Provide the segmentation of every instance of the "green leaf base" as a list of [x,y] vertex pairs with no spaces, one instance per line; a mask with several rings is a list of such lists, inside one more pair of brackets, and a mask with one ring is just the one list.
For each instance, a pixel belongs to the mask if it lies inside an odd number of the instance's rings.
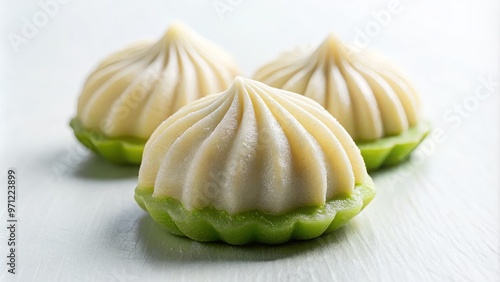
[[409,129],[400,135],[387,137],[371,142],[357,143],[363,157],[366,166],[369,171],[373,171],[385,166],[392,166],[397,164],[408,158],[412,151],[423,141],[430,131],[430,127],[428,123],[422,122],[419,124]]
[[223,241],[230,244],[239,245],[254,242],[258,242],[270,244],[280,244],[294,239],[299,240],[311,239],[333,231],[345,224],[358,213],[372,200],[376,193],[374,185],[372,181],[356,186],[353,193],[349,196],[339,197],[332,199],[322,206],[314,206],[301,208],[279,215],[275,215],[260,211],[250,211],[233,214],[213,208],[204,208],[188,211],[180,201],[169,197],[164,198],[152,197],[153,188],[147,188],[137,187],[135,191],[135,200],[142,208],[148,212],[155,222],[173,234],[181,236],[185,236],[197,241]]
[[139,164],[141,163],[144,146],[147,140],[132,137],[114,138],[107,137],[106,135],[96,130],[92,130],[84,128],[81,122],[76,118],[71,120],[70,125],[74,131],[76,138],[85,146],[111,163],[120,164]]

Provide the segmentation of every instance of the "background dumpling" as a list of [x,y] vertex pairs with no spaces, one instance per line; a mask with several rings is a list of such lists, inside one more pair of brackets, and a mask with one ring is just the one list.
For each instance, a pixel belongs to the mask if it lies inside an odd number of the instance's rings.
[[133,136],[147,139],[158,125],[182,106],[201,97],[226,90],[234,78],[239,73],[237,65],[228,54],[184,25],[178,23],[171,25],[163,37],[155,43],[142,43],[132,46],[105,59],[89,77],[85,84],[78,102],[77,117],[86,128],[98,129],[108,136]]
[[271,86],[302,94],[316,101],[326,108],[346,129],[355,141],[368,141],[399,134],[418,123],[420,114],[420,105],[418,96],[409,82],[401,73],[385,62],[374,55],[356,49],[343,43],[331,33],[315,50],[299,49],[284,54],[275,60],[260,68],[255,74],[254,78]]
[[425,137],[429,131],[428,125],[421,120],[421,110],[419,98],[415,90],[405,77],[399,71],[382,59],[372,53],[356,49],[343,43],[331,33],[316,49],[299,48],[283,54],[276,59],[258,69],[253,78],[271,86],[299,93],[316,101],[326,108],[343,126],[360,147],[362,154],[369,169],[374,169],[384,165],[395,164],[406,158],[410,153]]
[[[92,130],[103,135],[101,139],[118,138],[129,138],[145,142],[160,123],[186,104],[209,94],[225,91],[239,71],[233,59],[225,52],[184,25],[175,22],[157,42],[140,42],[111,55],[100,63],[87,79],[78,102],[77,115],[72,123],[72,127]],[[87,138],[92,148],[100,154],[99,144],[91,138]],[[79,139],[85,139],[81,133]]]

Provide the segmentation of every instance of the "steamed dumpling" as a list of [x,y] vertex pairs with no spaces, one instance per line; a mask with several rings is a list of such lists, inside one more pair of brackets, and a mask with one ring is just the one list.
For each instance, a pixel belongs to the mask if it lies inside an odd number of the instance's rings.
[[237,77],[230,88],[223,93],[211,95],[186,105],[159,126],[146,144],[135,195],[136,202],[160,225],[173,234],[185,236],[198,241],[223,241],[232,244],[259,242],[276,244],[295,239],[310,239],[333,231],[342,226],[363,209],[375,195],[374,184],[368,175],[358,148],[343,127],[320,105],[307,97],[271,87],[256,81]]
[[209,207],[235,214],[240,212],[256,210],[272,214],[281,214],[301,207],[322,206],[335,197],[354,194],[355,185],[370,182],[362,157],[353,140],[339,123],[319,104],[304,96],[270,87],[262,83],[238,77],[227,91],[198,100],[182,108],[158,127],[145,146],[137,191],[152,189],[152,198],[172,198],[180,202],[189,211]]
[[163,37],[156,42],[142,42],[131,46],[106,58],[89,77],[84,86],[78,102],[77,119],[85,129],[96,130],[103,133],[106,137],[132,137],[146,140],[160,123],[186,104],[209,94],[217,93],[227,89],[234,78],[239,72],[236,64],[228,54],[184,25],[180,24],[172,24]]
[[314,50],[300,49],[285,53],[273,61],[262,67],[256,73],[254,78],[271,86],[299,93],[316,101],[326,108],[344,127],[356,142],[377,140],[384,137],[398,135],[417,125],[420,118],[420,104],[417,94],[411,85],[398,70],[372,54],[357,50],[352,47],[346,45],[333,35],[329,35],[324,42]]

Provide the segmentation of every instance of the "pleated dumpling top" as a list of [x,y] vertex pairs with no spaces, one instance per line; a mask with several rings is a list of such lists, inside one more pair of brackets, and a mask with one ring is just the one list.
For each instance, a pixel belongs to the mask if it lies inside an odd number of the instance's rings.
[[233,80],[239,73],[238,68],[232,58],[224,51],[182,24],[176,23],[171,25],[160,41],[138,43],[108,57],[95,69],[86,82],[78,102],[77,118],[82,124],[84,128],[98,130],[110,137],[117,137],[128,136],[147,139],[159,124],[179,109],[186,104],[209,94],[217,93],[227,89]]
[[146,144],[139,174],[138,189],[154,188],[152,196],[156,198],[173,198],[181,202],[187,210],[210,207],[233,213],[256,210],[277,214],[308,206],[320,206],[338,195],[350,195],[357,184],[371,182],[358,148],[347,132],[322,106],[310,99],[301,95],[271,87],[253,80],[237,77],[226,92],[205,97],[182,108],[159,126]]
[[285,53],[273,61],[262,67],[256,72],[254,78],[271,86],[302,94],[318,102],[328,110],[346,129],[355,141],[370,141],[393,135],[399,135],[419,122],[420,103],[416,92],[404,76],[395,68],[373,54],[357,50],[345,44],[333,35],[329,35],[323,43],[315,50],[299,49]]

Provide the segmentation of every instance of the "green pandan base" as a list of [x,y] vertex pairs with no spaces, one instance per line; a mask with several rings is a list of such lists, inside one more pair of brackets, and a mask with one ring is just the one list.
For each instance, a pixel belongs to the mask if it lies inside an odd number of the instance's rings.
[[119,164],[139,164],[141,163],[144,146],[147,140],[129,137],[121,138],[111,138],[107,137],[101,132],[94,130],[85,129],[81,123],[77,118],[71,120],[70,125],[73,129],[75,135],[80,142],[88,148],[112,163]]
[[408,158],[411,152],[423,141],[430,131],[430,127],[428,123],[422,121],[420,124],[409,129],[400,135],[387,137],[371,142],[361,143],[357,143],[362,155],[368,170],[372,171],[380,168],[384,166],[390,166],[395,165]]
[[135,199],[140,206],[149,213],[155,222],[170,232],[176,235],[185,236],[197,241],[222,241],[232,244],[239,245],[254,242],[273,244],[283,243],[293,239],[298,240],[312,239],[325,233],[329,233],[342,226],[357,214],[372,200],[376,193],[374,184],[371,182],[356,186],[351,196],[347,197],[340,197],[330,200],[323,206],[317,206],[300,208],[281,215],[274,215],[259,211],[252,211],[230,214],[225,211],[212,208],[204,208],[191,211],[186,210],[182,203],[172,198],[158,198],[152,196],[153,188],[135,188]]

